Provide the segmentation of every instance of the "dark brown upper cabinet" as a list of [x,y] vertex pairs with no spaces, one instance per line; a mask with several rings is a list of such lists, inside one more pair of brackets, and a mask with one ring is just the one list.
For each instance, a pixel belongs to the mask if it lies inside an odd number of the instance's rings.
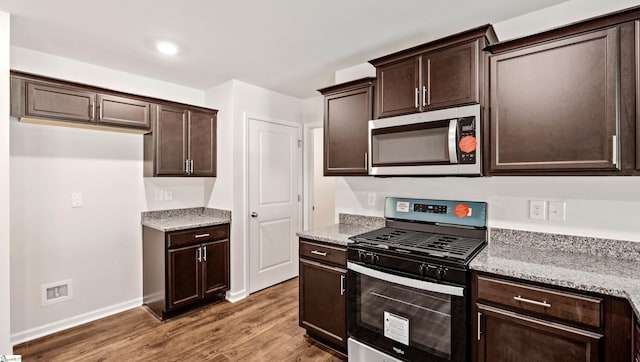
[[377,80],[376,117],[379,118],[432,110],[460,105],[479,103],[481,99],[482,70],[486,61],[481,49],[498,40],[491,25],[487,25],[424,44],[370,61],[376,68]]
[[126,129],[141,133],[148,132],[150,127],[150,114],[151,104],[148,100],[138,97],[84,85],[16,72],[11,72],[11,104],[12,115],[18,117],[23,121],[35,123],[67,122],[71,124],[90,126],[95,128],[106,127],[110,129]]
[[635,103],[636,137],[636,160],[635,169],[640,172],[640,21],[634,21],[633,33],[632,37],[634,46],[630,49],[637,50],[630,53],[634,56],[635,67],[633,69],[635,72],[635,77],[631,77],[633,88],[635,91]]
[[144,140],[145,176],[189,176],[216,177],[216,127],[217,111],[209,109],[190,107],[189,108],[157,105],[151,134],[146,134]]
[[487,49],[493,53],[490,58],[489,78],[490,116],[485,125],[485,146],[490,175],[616,175],[633,174],[639,167],[637,145],[640,139],[637,129],[638,81],[638,61],[636,53],[638,41],[638,24],[629,18],[640,17],[640,9],[632,10],[592,19],[527,37],[493,45]]
[[325,88],[319,90],[324,96],[324,176],[359,176],[368,174],[368,122],[373,116],[373,99],[375,78],[366,78]]

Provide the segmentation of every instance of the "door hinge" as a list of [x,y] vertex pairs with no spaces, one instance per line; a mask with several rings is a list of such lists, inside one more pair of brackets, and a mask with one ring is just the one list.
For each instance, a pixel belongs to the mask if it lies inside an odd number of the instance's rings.
[[304,141],[300,140],[296,140],[298,141],[298,148],[301,148],[302,146],[302,142]]

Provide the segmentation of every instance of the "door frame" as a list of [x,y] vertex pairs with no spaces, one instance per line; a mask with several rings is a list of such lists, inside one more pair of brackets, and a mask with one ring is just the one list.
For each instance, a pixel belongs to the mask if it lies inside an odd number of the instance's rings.
[[[303,140],[302,123],[279,119],[248,112],[243,112],[243,125],[244,129],[243,136],[243,145],[244,159],[242,183],[244,200],[242,213],[244,222],[243,229],[244,236],[243,244],[244,280],[246,297],[250,294],[251,287],[250,284],[250,254],[249,250],[250,228],[250,217],[249,212],[250,208],[249,181],[249,142],[250,120],[253,119],[262,121],[296,128],[298,140]],[[298,189],[302,199],[298,203],[298,220],[297,231],[302,231],[303,205],[302,195],[304,191],[303,186],[303,147],[299,147],[298,156]]]
[[304,161],[303,168],[304,166],[303,175],[304,181],[303,196],[303,207],[304,211],[303,216],[303,229],[307,230],[311,228],[313,224],[313,212],[312,208],[314,204],[313,193],[313,189],[314,185],[313,180],[313,159],[314,155],[313,144],[313,131],[318,128],[323,129],[324,125],[323,121],[316,121],[318,122],[306,123],[304,125],[303,152]]

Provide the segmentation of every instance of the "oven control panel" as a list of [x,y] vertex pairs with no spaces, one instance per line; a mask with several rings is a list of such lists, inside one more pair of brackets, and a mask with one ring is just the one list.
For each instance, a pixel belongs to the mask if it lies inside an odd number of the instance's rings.
[[389,197],[385,201],[385,207],[384,214],[386,219],[414,221],[423,222],[438,223],[486,228],[486,202],[444,200],[418,199],[407,198]]

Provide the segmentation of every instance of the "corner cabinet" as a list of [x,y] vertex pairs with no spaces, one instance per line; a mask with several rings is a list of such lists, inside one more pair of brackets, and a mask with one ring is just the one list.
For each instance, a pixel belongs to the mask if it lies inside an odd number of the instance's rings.
[[300,239],[299,250],[300,254],[299,283],[299,325],[306,329],[308,336],[321,342],[333,348],[342,353],[346,353],[347,347],[346,306],[346,247],[304,239]]
[[97,127],[116,129],[127,129],[136,130],[142,133],[150,129],[150,115],[151,103],[144,98],[79,84],[37,76],[16,72],[11,72],[11,114],[25,121],[36,123],[56,122]]
[[377,80],[376,117],[380,118],[418,112],[422,112],[459,105],[479,103],[481,99],[481,87],[483,83],[482,71],[485,60],[482,49],[489,44],[498,40],[490,24],[482,27],[477,28],[370,61],[376,68]]
[[626,21],[632,13],[623,13],[594,19],[528,37],[490,46],[490,112],[488,134],[489,174],[494,175],[630,175],[640,164],[640,153],[635,149],[640,136],[637,132],[638,83],[637,76],[639,68],[636,51],[638,42],[638,23]]
[[629,361],[631,348],[631,310],[627,301],[611,297],[592,295],[486,274],[474,272],[472,276],[472,291],[473,297],[472,316],[472,350],[473,360],[478,362],[523,361],[586,361]]
[[145,176],[189,176],[216,177],[216,140],[217,110],[192,107],[180,107],[165,105],[157,105],[151,134],[145,135],[144,142]]
[[324,95],[324,176],[353,176],[368,175],[368,121],[373,118],[373,106],[374,84],[375,78],[365,78],[358,80],[317,90]]
[[229,224],[170,232],[164,232],[145,226],[143,228],[143,302],[158,318],[163,319],[187,308],[204,302],[222,299],[229,286]]

